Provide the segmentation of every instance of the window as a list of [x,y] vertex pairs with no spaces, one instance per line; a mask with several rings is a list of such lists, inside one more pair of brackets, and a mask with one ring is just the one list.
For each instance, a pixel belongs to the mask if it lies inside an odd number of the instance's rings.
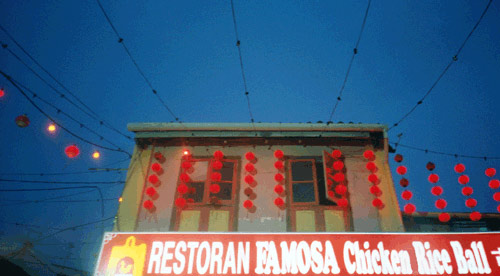
[[328,198],[325,182],[325,177],[328,177],[324,165],[325,163],[329,169],[331,164],[328,153],[324,152],[328,156],[318,157],[302,157],[289,159],[287,163],[287,179],[288,191],[291,191],[288,196],[289,208],[289,231],[304,232],[342,232],[350,230],[350,223],[349,208],[345,208],[337,206],[337,198]]
[[[190,160],[193,165],[189,175],[192,181],[186,183],[189,191],[184,196],[188,202],[185,208],[174,207],[171,231],[213,231],[222,232],[235,230],[234,218],[236,207],[236,195],[237,173],[238,161],[235,159],[225,159],[221,160],[223,166],[220,170],[216,170],[222,175],[220,181],[214,182],[211,178],[212,173],[217,171],[213,169],[213,159],[206,158],[204,159],[194,159]],[[217,193],[212,193],[209,187],[213,184],[218,184],[221,190]],[[182,180],[178,180],[178,186],[183,184]],[[182,196],[177,191],[175,198]],[[181,173],[184,171],[181,167]]]

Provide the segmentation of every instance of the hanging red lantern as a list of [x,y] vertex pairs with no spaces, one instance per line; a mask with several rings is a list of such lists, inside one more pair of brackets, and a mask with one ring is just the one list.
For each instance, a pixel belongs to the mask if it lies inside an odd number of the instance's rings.
[[333,180],[339,183],[344,181],[345,179],[345,175],[343,173],[339,172],[340,173],[336,173],[333,177]]
[[177,191],[180,192],[178,193],[182,195],[188,192],[189,191],[189,187],[185,184],[181,184],[177,187]]
[[366,165],[366,169],[372,172],[376,171],[377,169],[377,167],[375,163],[373,162],[368,162]]
[[488,168],[485,170],[485,174],[489,177],[493,177],[496,173],[496,170],[493,168]]
[[333,164],[333,169],[336,169],[334,170],[339,171],[343,169],[344,168],[344,164],[343,162],[339,160],[340,161],[335,161]]
[[463,187],[462,192],[463,195],[468,196],[472,195],[473,193],[473,188],[468,186],[464,186],[466,187]]
[[284,165],[282,161],[279,160],[274,163],[274,167],[279,170],[282,170],[284,167]]
[[411,199],[413,195],[411,191],[406,191],[408,190],[404,191],[403,191],[401,195],[404,200],[409,200]]
[[373,151],[371,150],[366,150],[363,155],[365,159],[369,160],[373,160],[375,156]]
[[333,180],[329,179],[327,179],[327,186],[330,187],[334,184]]
[[344,207],[344,208],[348,206],[348,200],[346,198],[342,198],[337,201],[337,205],[340,207]]
[[444,209],[447,205],[447,204],[446,200],[442,199],[437,199],[435,203],[436,208],[440,209]]
[[22,128],[27,127],[30,123],[30,121],[28,117],[24,114],[16,117],[15,120],[17,126]]
[[181,165],[183,169],[187,170],[191,169],[193,165],[192,163],[188,161],[186,161],[182,162],[182,165]]
[[500,192],[496,192],[493,196],[493,199],[498,202],[500,202]]
[[492,189],[496,189],[500,187],[500,181],[497,179],[493,179],[489,181],[489,187]]
[[181,173],[180,178],[180,180],[184,182],[185,183],[191,182],[189,181],[191,180],[189,175],[186,173]]
[[428,162],[426,165],[427,170],[432,171],[435,169],[435,164],[431,162]]
[[160,164],[158,163],[153,163],[151,167],[151,169],[155,172],[160,172],[161,170],[162,169]]
[[251,175],[246,175],[244,179],[247,184],[251,184],[254,183],[254,177]]
[[458,182],[463,185],[467,184],[469,181],[469,177],[466,175],[462,175],[458,178]]
[[181,197],[180,197],[175,200],[175,204],[178,208],[182,208],[181,209],[185,207],[187,202],[185,201],[187,200]]
[[149,176],[148,179],[148,180],[150,183],[155,185],[159,183],[159,179],[157,175],[153,174]]
[[191,194],[195,194],[196,192],[196,188],[192,187],[189,187],[188,189],[188,193]]
[[275,185],[274,189],[275,193],[279,194],[283,193],[284,189],[283,186],[278,184],[279,185]]
[[245,200],[243,203],[243,207],[247,209],[249,209],[253,207],[253,202],[250,200]]
[[221,181],[222,175],[218,172],[213,172],[211,175],[211,180],[215,182],[217,182]]
[[160,161],[164,159],[164,158],[163,154],[159,152],[155,152],[154,154],[154,158],[158,161]]
[[409,203],[404,206],[404,212],[408,214],[413,214],[416,210],[416,208],[414,204]]
[[370,174],[368,177],[368,181],[374,184],[377,184],[379,179],[378,180],[378,176],[375,174]]
[[326,192],[328,193],[327,194],[329,198],[334,198],[335,196],[334,192],[330,190]]
[[209,190],[212,194],[216,194],[220,192],[220,185],[218,184],[211,184],[209,188]]
[[497,208],[497,212],[500,213],[500,205],[498,205]]
[[1,90],[0,88],[0,98],[4,96],[5,94],[3,87]]
[[148,187],[146,190],[146,194],[151,197],[155,196],[157,193],[156,189],[152,187]]
[[471,212],[470,217],[471,220],[474,221],[478,221],[480,220],[482,216],[480,212],[474,211],[475,212]]
[[438,218],[439,218],[439,221],[442,222],[448,222],[450,220],[450,216],[449,213],[441,213]]
[[143,207],[148,210],[152,210],[154,207],[154,205],[152,201],[151,200],[147,200],[143,202]]
[[430,174],[428,177],[428,181],[431,183],[437,183],[439,180],[439,176],[436,174]]
[[370,187],[370,193],[378,197],[379,196],[380,196],[382,191],[381,190],[377,185],[374,185]]
[[249,163],[245,165],[245,170],[250,173],[255,171],[255,168],[253,164],[251,163]]
[[398,163],[402,162],[403,160],[403,156],[400,154],[396,154],[394,158],[394,160]]
[[335,187],[335,191],[338,195],[342,195],[346,194],[347,190],[347,187],[344,185],[338,185]]
[[278,182],[282,182],[284,180],[284,176],[280,173],[276,173],[274,177],[275,181]]
[[218,170],[222,169],[223,165],[224,164],[220,161],[219,160],[215,160],[212,164],[212,166],[214,170]]
[[442,187],[438,186],[435,186],[431,188],[431,193],[435,196],[440,196],[443,192],[443,191]]
[[274,204],[279,207],[282,207],[284,204],[284,200],[281,198],[279,197],[274,200]]
[[252,152],[248,152],[245,154],[245,158],[249,161],[251,161],[255,159],[255,154]]
[[460,164],[456,164],[454,168],[455,172],[458,173],[463,173],[465,170],[465,166],[463,164],[459,163]]
[[274,153],[275,158],[280,159],[281,159],[285,156],[284,155],[283,151],[279,150],[276,150]]
[[477,201],[475,199],[471,198],[470,198],[466,200],[465,205],[469,208],[475,208],[473,207],[477,206]]
[[399,175],[402,175],[406,174],[407,170],[408,169],[404,166],[398,166],[396,170]]
[[214,155],[213,155],[216,160],[220,160],[223,159],[224,155],[224,153],[222,151],[218,150],[214,152]]
[[336,159],[340,158],[342,156],[342,152],[340,150],[336,149],[337,150],[333,150],[332,153],[332,157]]
[[65,154],[70,158],[74,158],[78,156],[80,152],[79,148],[75,145],[70,145],[65,148]]
[[383,201],[379,198],[375,198],[372,202],[372,205],[377,208],[381,209],[383,205]]
[[400,181],[400,185],[403,187],[407,187],[409,184],[409,183],[408,179],[404,178],[403,177]]
[[250,196],[253,194],[253,190],[249,187],[247,187],[246,189],[245,187],[244,194],[249,197]]

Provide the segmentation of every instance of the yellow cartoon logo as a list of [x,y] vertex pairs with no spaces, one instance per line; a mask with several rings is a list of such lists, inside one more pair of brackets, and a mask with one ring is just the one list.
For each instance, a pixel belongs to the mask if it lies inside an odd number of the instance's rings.
[[143,276],[143,271],[146,253],[146,244],[136,245],[136,238],[133,236],[129,236],[123,246],[113,246],[109,260],[108,265],[105,276]]

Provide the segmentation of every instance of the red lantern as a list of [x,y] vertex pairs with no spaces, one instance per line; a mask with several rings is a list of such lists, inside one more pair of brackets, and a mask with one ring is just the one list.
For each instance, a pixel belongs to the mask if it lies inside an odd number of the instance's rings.
[[212,184],[211,186],[210,184],[209,190],[212,194],[216,194],[220,192],[220,186],[217,184]]
[[185,184],[180,184],[177,189],[177,190],[181,195],[187,193],[189,190],[188,186]]
[[430,174],[428,177],[428,181],[431,183],[437,183],[439,180],[439,176],[436,174]]
[[180,180],[184,182],[185,183],[190,182],[190,180],[191,180],[189,175],[186,173],[181,173],[180,178]]
[[285,156],[284,155],[283,151],[279,150],[276,150],[274,153],[275,158],[280,159],[281,159]]
[[160,164],[158,163],[153,163],[151,167],[151,168],[154,172],[158,172],[162,170],[160,169],[162,169]]
[[184,161],[182,164],[182,168],[186,170],[190,169],[193,166],[191,162],[187,161]]
[[189,195],[190,194],[195,194],[196,192],[196,188],[192,187],[188,188]]
[[283,193],[284,190],[283,186],[278,184],[279,185],[275,185],[274,190],[277,194],[279,194]]
[[449,213],[441,213],[439,216],[439,221],[442,222],[448,222],[450,220],[450,216]]
[[223,159],[224,155],[222,151],[218,150],[214,152],[214,157],[216,160],[220,160]]
[[159,152],[155,152],[154,154],[154,158],[158,161],[160,161],[164,159],[164,158],[163,154]]
[[338,185],[335,187],[335,191],[338,195],[342,195],[346,194],[347,190],[347,187],[344,185]]
[[493,179],[489,181],[489,187],[492,189],[496,189],[500,187],[500,181],[496,179]]
[[279,197],[274,200],[274,204],[279,207],[282,207],[284,204],[284,200],[281,198]]
[[149,182],[155,185],[159,182],[159,179],[157,175],[152,174],[152,175],[149,176],[148,179]]
[[284,176],[280,173],[276,173],[274,177],[275,181],[280,182],[284,180]]
[[489,177],[493,177],[496,173],[496,170],[493,168],[488,168],[485,170],[485,174]]
[[374,185],[370,187],[370,193],[376,196],[380,196],[382,191],[381,190],[378,186]]
[[426,165],[427,170],[432,171],[435,169],[435,164],[431,162],[428,162]]
[[152,210],[154,207],[154,205],[152,201],[151,200],[147,200],[143,202],[143,207],[148,210]]
[[498,202],[500,202],[500,192],[496,192],[493,196],[493,199]]
[[473,221],[478,221],[480,220],[482,216],[480,215],[482,214],[476,211],[472,212],[471,211],[470,218]]
[[346,198],[342,198],[338,200],[337,203],[339,207],[344,207],[344,208],[348,206],[348,200]]
[[218,170],[222,169],[223,165],[224,164],[220,161],[219,160],[215,160],[212,164],[212,166],[214,170]]
[[409,203],[404,206],[404,212],[408,214],[413,214],[416,210],[416,208],[414,204]]
[[218,172],[213,172],[211,175],[211,180],[215,182],[217,182],[221,181],[221,179],[222,175]]
[[473,188],[468,186],[464,186],[466,187],[463,187],[462,192],[463,195],[468,196],[472,195],[473,193]]
[[336,173],[333,177],[333,180],[339,183],[344,181],[345,180],[345,176],[344,174],[339,172],[340,173]]
[[377,168],[377,167],[374,162],[368,162],[366,165],[366,169],[372,172],[374,172]]
[[402,162],[403,160],[403,156],[400,154],[396,154],[394,158],[394,160],[398,163]]
[[375,156],[373,151],[369,150],[366,150],[363,155],[365,159],[369,160],[373,160]]
[[1,90],[0,88],[0,98],[4,96],[5,94],[3,87]]
[[399,175],[402,175],[406,174],[407,170],[408,169],[404,166],[398,166],[396,170]]
[[281,170],[284,168],[284,165],[282,161],[276,161],[274,164],[274,166],[276,169]]
[[378,180],[379,180],[377,175],[375,174],[370,174],[368,177],[368,181],[374,184],[377,184]]
[[251,163],[249,163],[245,165],[245,170],[250,173],[256,170],[255,169],[255,168],[253,164]]
[[329,179],[327,179],[327,186],[330,187],[334,184],[333,180]]
[[243,207],[247,209],[249,209],[253,207],[253,202],[250,200],[245,200],[243,203]]
[[431,188],[431,193],[435,196],[440,196],[443,192],[443,191],[442,187],[438,186],[435,186]]
[[249,196],[253,194],[253,190],[249,187],[247,187],[246,189],[245,187],[244,193],[245,195],[249,197]]
[[254,177],[252,175],[248,175],[244,177],[246,178],[244,179],[247,184],[251,184],[254,183]]
[[446,200],[442,199],[437,199],[439,200],[436,200],[435,204],[436,208],[440,209],[444,209],[447,205],[447,204]]
[[403,187],[407,187],[409,184],[409,183],[408,179],[404,178],[403,177],[400,181],[400,185]]
[[334,198],[335,196],[334,192],[330,190],[328,191],[327,192],[329,198]]
[[372,201],[372,205],[375,207],[380,209],[383,205],[383,203],[381,199],[377,198],[376,198]]
[[411,199],[413,195],[411,191],[403,191],[402,194],[401,193],[403,199],[405,200],[409,200]]
[[146,189],[146,194],[151,197],[155,196],[157,193],[156,189],[152,188],[154,187],[150,187]]
[[469,177],[466,175],[462,175],[458,178],[458,182],[463,185],[467,184],[469,181]]
[[342,170],[344,167],[344,163],[341,161],[335,161],[333,164],[333,168],[338,171]]
[[245,154],[245,158],[249,161],[251,161],[255,159],[255,154],[252,152],[248,152]]
[[465,166],[463,164],[459,163],[460,164],[456,164],[454,168],[455,172],[458,173],[463,173],[465,170]]
[[466,200],[465,205],[469,208],[473,208],[477,205],[477,201],[475,199],[471,198],[470,198]]
[[337,159],[341,157],[342,156],[342,152],[340,150],[336,149],[337,150],[333,150],[332,153],[332,157]]
[[177,198],[175,201],[175,205],[179,208],[184,208],[186,205],[186,199],[185,199],[181,197]]
[[65,154],[70,158],[74,158],[78,156],[80,152],[79,148],[75,145],[71,145],[65,148]]
[[22,128],[27,127],[30,123],[30,122],[29,118],[25,115],[20,115],[16,117],[15,120],[17,126]]
[[499,212],[500,214],[500,205],[498,205],[497,208],[497,212]]

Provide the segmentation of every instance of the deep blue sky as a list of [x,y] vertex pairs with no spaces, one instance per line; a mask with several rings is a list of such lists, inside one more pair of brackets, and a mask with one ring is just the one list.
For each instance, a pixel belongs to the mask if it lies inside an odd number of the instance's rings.
[[[360,29],[367,1],[235,1],[236,16],[252,109],[256,122],[288,122],[327,121],[341,85]],[[184,122],[249,122],[229,1],[114,1],[103,0],[102,4],[135,58],[155,88],[177,116]],[[341,102],[332,121],[394,124],[423,96],[446,66],[478,19],[488,1],[387,1],[372,2],[364,31]],[[128,122],[165,122],[173,120],[138,73],[114,34],[95,1],[18,1],[0,0],[0,24],[34,57],[103,119],[125,133]],[[453,153],[484,156],[500,156],[500,127],[498,123],[500,96],[500,14],[498,2],[493,2],[483,20],[462,51],[459,57],[422,105],[398,127],[389,132],[390,141],[396,142],[398,133],[403,133],[401,144]],[[125,174],[107,173],[54,176],[14,176],[7,173],[50,173],[84,171],[91,167],[123,168],[128,166],[127,155],[101,150],[102,158],[96,162],[90,158],[92,147],[61,131],[55,136],[47,135],[45,128],[48,121],[4,78],[0,76],[0,85],[7,93],[0,101],[0,176],[4,179],[39,179],[57,181],[116,181],[125,179]],[[64,228],[101,219],[101,204],[96,202],[21,203],[13,200],[35,200],[81,192],[86,190],[0,193],[2,243],[14,244],[39,238],[37,231],[47,234],[57,231],[48,227]],[[464,162],[479,204],[476,209],[483,212],[497,212],[483,169],[492,166],[500,170],[500,161],[458,158],[429,154],[399,147],[398,152],[404,155],[415,203],[419,211],[435,211],[425,168],[427,161],[435,162],[448,203],[447,211],[468,211],[452,168],[456,162]],[[85,258],[53,262],[90,270],[99,245],[80,242],[100,242],[103,229],[98,224],[58,234],[42,242],[61,245],[35,245],[35,250],[49,256]],[[98,124],[55,94],[4,49],[0,49],[0,69],[129,152],[133,150],[133,142]],[[87,139],[110,146],[38,100],[39,105],[67,127]],[[46,77],[1,30],[0,41]],[[2,189],[70,186],[49,184],[0,183]],[[64,147],[77,142],[83,153],[76,159],[68,161],[63,152]],[[104,198],[111,199],[120,197],[122,184],[102,189]],[[16,127],[14,117],[26,113],[31,120],[31,126],[23,129]],[[115,199],[105,202],[104,219],[115,215],[118,203]],[[99,196],[95,191],[58,200],[95,200]],[[4,223],[40,224],[41,228],[29,228]],[[67,242],[75,242],[75,248],[69,248]],[[394,173],[395,183],[401,178]]]

